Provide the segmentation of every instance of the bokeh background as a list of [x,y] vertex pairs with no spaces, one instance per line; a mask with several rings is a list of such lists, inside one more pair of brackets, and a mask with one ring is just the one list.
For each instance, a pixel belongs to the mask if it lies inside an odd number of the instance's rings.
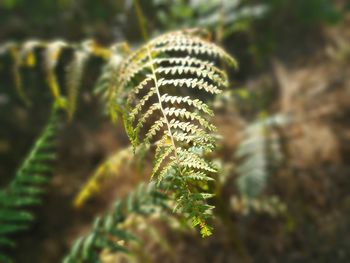
[[[181,231],[160,222],[153,222],[157,235],[145,235],[145,240],[136,257],[117,259],[125,262],[350,262],[350,14],[350,2],[343,0],[140,0],[148,35],[152,37],[171,30],[192,27],[205,27],[212,33],[213,41],[222,46],[239,61],[240,69],[231,75],[231,88],[213,102],[216,112],[215,122],[222,137],[216,159],[222,170],[217,180],[219,185],[214,235],[203,240],[193,231]],[[79,209],[73,207],[74,197],[93,172],[97,165],[117,151],[128,146],[128,140],[120,123],[114,127],[105,115],[99,99],[92,94],[92,89],[101,69],[102,61],[92,61],[83,80],[78,112],[74,121],[66,125],[60,137],[59,159],[43,206],[36,209],[37,221],[30,231],[18,236],[19,244],[14,255],[17,263],[49,263],[60,262],[73,240],[88,230],[94,217],[109,208],[115,198],[125,196],[139,181],[148,180],[149,167],[143,170],[122,167],[116,176],[111,175],[102,186],[102,191]],[[0,43],[11,41],[20,42],[30,39],[56,40],[63,39],[74,42],[93,39],[104,45],[126,41],[135,48],[144,42],[131,0],[31,0],[0,0]],[[34,70],[22,69],[26,91],[32,103],[31,107],[25,107],[15,92],[11,60],[0,59],[0,186],[6,186],[46,120],[51,99],[40,67]],[[58,69],[58,75],[62,77],[65,70],[64,58]],[[248,141],[252,148],[246,150]]]

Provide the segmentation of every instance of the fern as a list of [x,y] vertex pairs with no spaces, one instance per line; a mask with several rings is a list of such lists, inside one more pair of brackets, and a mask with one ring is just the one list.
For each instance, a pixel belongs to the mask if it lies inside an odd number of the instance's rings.
[[21,76],[20,71],[20,67],[22,63],[21,59],[21,55],[19,51],[18,44],[14,42],[8,42],[0,46],[0,56],[3,56],[7,54],[10,56],[13,62],[12,65],[11,70],[15,88],[18,95],[21,101],[26,105],[30,105],[30,102],[24,90]]
[[[215,65],[221,60],[233,67],[237,67],[236,61],[219,47],[207,41],[204,37],[210,35],[204,31],[194,29],[173,32],[157,38],[151,41],[129,56],[119,67],[117,89],[113,88],[109,90],[111,107],[121,109],[124,119],[125,128],[133,146],[144,145],[155,145],[156,149],[152,177],[161,182],[164,177],[172,177],[173,183],[173,194],[177,200],[178,208],[192,219],[193,226],[199,225],[203,236],[210,235],[211,231],[205,221],[210,217],[212,206],[207,205],[205,199],[212,196],[201,192],[198,182],[206,183],[210,179],[210,175],[216,172],[216,168],[203,157],[215,148],[215,141],[213,133],[217,130],[209,121],[207,117],[213,116],[213,112],[203,100],[189,96],[183,96],[182,93],[189,93],[193,90],[211,94],[219,94],[223,88],[228,86],[228,80],[225,72]],[[118,104],[123,94],[127,94],[122,103]],[[153,123],[150,127],[147,123]]]
[[70,251],[63,261],[65,263],[102,262],[99,257],[101,252],[105,250],[112,252],[119,252],[126,253],[128,252],[127,248],[122,245],[126,242],[137,239],[132,233],[124,229],[123,225],[132,214],[139,214],[145,216],[154,213],[157,209],[164,210],[168,210],[168,201],[166,195],[163,194],[153,182],[148,185],[142,184],[133,192],[131,192],[123,199],[119,200],[115,203],[113,211],[101,217],[97,217],[94,222],[93,227],[90,233],[80,238],[75,242]]
[[66,73],[67,78],[66,82],[67,90],[67,106],[68,117],[71,121],[75,113],[76,109],[77,98],[85,67],[85,66],[90,55],[91,43],[92,42],[88,41],[83,43],[81,48],[76,51],[74,55],[73,59],[67,68],[67,75]]
[[255,198],[264,190],[269,176],[276,167],[281,163],[283,156],[281,151],[279,138],[277,133],[273,131],[274,128],[285,125],[288,121],[288,117],[281,115],[275,115],[254,122],[247,127],[245,131],[245,138],[238,147],[235,154],[237,158],[243,158],[242,162],[236,169],[239,176],[237,180],[238,189],[243,197],[250,198]]
[[125,162],[130,162],[133,156],[131,147],[129,147],[118,151],[97,167],[95,171],[86,184],[82,188],[75,198],[74,201],[74,206],[79,208],[79,207],[83,206],[85,202],[100,190],[100,186],[103,181],[112,175],[116,176],[116,175],[120,174],[120,170],[123,165],[125,165]]
[[[76,109],[77,97],[81,81],[88,58],[94,56],[108,61],[112,55],[113,49],[100,46],[93,40],[87,40],[77,44],[61,40],[50,41],[34,40],[29,40],[21,44],[10,42],[0,45],[0,55],[9,54],[13,61],[13,67],[12,71],[16,89],[19,96],[28,106],[30,103],[24,92],[20,70],[24,66],[33,68],[36,64],[36,58],[35,51],[42,50],[44,55],[44,63],[45,75],[49,89],[56,103],[62,108],[66,109],[69,119],[72,119]],[[73,52],[73,57],[66,70],[66,88],[67,92],[66,97],[63,93],[56,74],[56,69],[64,51],[69,50]]]
[[[166,188],[168,196],[176,201],[175,209],[192,221],[193,226],[198,226],[203,237],[211,234],[211,228],[206,221],[211,217],[213,206],[207,204],[207,200],[213,196],[209,191],[208,181],[213,181],[212,177],[218,170],[208,159],[207,155],[214,150],[216,128],[209,120],[215,114],[205,101],[207,96],[220,94],[222,89],[228,86],[227,74],[217,66],[223,62],[234,68],[238,67],[236,61],[221,48],[209,42],[210,34],[204,30],[193,29],[173,32],[154,39],[126,58],[123,55],[129,52],[125,44],[115,45],[110,48],[103,48],[89,41],[79,45],[72,44],[62,41],[47,42],[41,41],[26,42],[21,46],[17,46],[20,59],[18,64],[35,65],[34,49],[44,49],[46,77],[52,94],[60,108],[66,108],[71,119],[74,114],[79,86],[87,59],[92,55],[101,57],[107,61],[95,92],[103,92],[108,103],[109,112],[114,120],[117,113],[122,115],[126,130],[134,149],[138,148],[145,149],[155,148],[154,164],[151,178],[158,181],[158,187],[164,184],[165,179],[168,183]],[[147,213],[149,205],[153,207],[156,199],[153,194],[160,195],[155,185],[151,183],[153,191],[139,190],[140,194],[134,198],[131,194],[128,202],[124,201],[117,207],[121,210],[97,221],[92,234],[77,242],[65,262],[83,261],[88,258],[95,263],[99,251],[104,248],[123,250],[110,235],[127,239],[124,232],[119,231],[113,227],[124,219],[120,215],[131,212]],[[55,73],[57,64],[64,49],[74,50],[73,59],[67,69],[67,98],[63,95]],[[122,208],[124,203],[129,203],[129,208]],[[161,195],[160,206],[165,197]]]
[[[110,49],[111,51],[111,55],[108,60],[108,61],[103,68],[100,76],[94,89],[94,94],[102,94],[104,101],[108,100],[112,98],[109,93],[113,90],[118,89],[117,82],[118,76],[118,72],[120,65],[125,58],[126,55],[130,53],[130,49],[127,43],[114,44]],[[113,103],[108,103],[106,108],[112,119],[115,123],[117,117],[116,112],[119,112],[119,108],[112,104]]]
[[[27,209],[31,207],[40,204],[42,195],[44,191],[43,187],[49,180],[48,175],[52,170],[52,162],[56,157],[54,151],[55,141],[58,125],[58,110],[55,106],[47,125],[20,167],[17,171],[13,180],[7,188],[0,191],[0,247],[15,247],[15,242],[11,239],[10,235],[27,229],[31,224],[34,218],[32,214]],[[0,251],[0,262],[11,262],[10,258]]]

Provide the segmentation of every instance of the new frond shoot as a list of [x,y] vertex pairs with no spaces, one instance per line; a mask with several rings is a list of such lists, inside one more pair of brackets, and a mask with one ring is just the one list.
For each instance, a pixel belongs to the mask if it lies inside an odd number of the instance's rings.
[[[228,79],[226,74],[218,65],[223,62],[234,68],[238,67],[236,61],[221,48],[209,42],[209,34],[202,30],[192,29],[172,32],[154,39],[126,58],[119,67],[117,75],[117,83],[108,90],[110,104],[109,108],[117,111],[122,114],[126,130],[134,148],[139,147],[155,147],[155,153],[152,177],[160,183],[165,177],[173,182],[169,190],[177,202],[177,209],[186,215],[192,222],[193,226],[199,226],[202,236],[207,236],[211,234],[211,229],[207,222],[212,213],[213,206],[209,205],[206,200],[213,196],[207,192],[209,182],[217,171],[216,167],[208,160],[207,156],[215,147],[215,137],[216,128],[210,121],[210,117],[215,114],[205,101],[209,95],[215,95],[220,93],[222,89],[228,86]],[[113,117],[118,113],[112,111]]]

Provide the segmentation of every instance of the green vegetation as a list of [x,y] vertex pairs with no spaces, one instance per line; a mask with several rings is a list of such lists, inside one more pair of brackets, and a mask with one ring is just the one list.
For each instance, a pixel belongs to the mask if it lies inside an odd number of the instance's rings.
[[170,0],[44,1],[0,0],[0,171],[0,262],[36,263],[51,262],[77,263],[142,262],[347,262],[350,258],[348,213],[349,167],[348,100],[349,66],[349,39],[348,4],[341,0],[265,0]]

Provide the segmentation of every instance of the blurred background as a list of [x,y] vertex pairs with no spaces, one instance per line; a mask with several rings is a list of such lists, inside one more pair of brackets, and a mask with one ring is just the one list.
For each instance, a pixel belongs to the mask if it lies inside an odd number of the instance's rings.
[[[138,249],[138,255],[133,258],[122,258],[123,262],[350,262],[350,13],[350,1],[344,0],[139,0],[145,19],[145,25],[149,36],[156,36],[167,31],[191,27],[205,27],[212,33],[213,41],[222,46],[239,61],[240,69],[231,75],[231,87],[212,102],[217,115],[214,120],[221,136],[218,152],[215,158],[222,171],[217,177],[218,187],[213,235],[205,239],[199,238],[195,231],[182,231],[154,221],[155,234]],[[88,229],[94,217],[108,209],[116,197],[122,197],[141,181],[149,181],[150,167],[146,167],[142,172],[136,168],[122,168],[109,176],[101,186],[102,190],[79,208],[73,206],[74,197],[103,160],[128,146],[129,142],[120,123],[114,126],[104,114],[100,100],[92,94],[92,89],[101,69],[102,61],[94,60],[89,63],[83,81],[78,111],[74,121],[66,125],[60,136],[59,158],[44,205],[36,209],[37,220],[32,230],[18,237],[19,243],[15,257],[18,263],[48,263],[59,262],[74,240]],[[92,38],[104,45],[126,41],[134,49],[144,42],[131,0],[59,0],[55,1],[37,0],[0,0],[0,44],[9,41],[21,42],[30,39],[81,41]],[[22,103],[14,87],[13,62],[4,56],[0,60],[0,186],[6,186],[47,119],[51,100],[40,65],[34,69],[21,68],[25,90],[32,102],[30,108]],[[56,69],[62,79],[66,63],[64,56]]]

